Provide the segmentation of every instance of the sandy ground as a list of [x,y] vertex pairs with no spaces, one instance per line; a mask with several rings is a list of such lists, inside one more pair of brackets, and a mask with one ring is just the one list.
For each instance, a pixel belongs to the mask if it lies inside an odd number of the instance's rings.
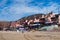
[[33,32],[23,32],[25,33],[19,32],[14,32],[8,31],[10,32],[6,31],[8,32],[2,31],[0,31],[0,40],[60,40],[60,32],[45,32],[41,31],[37,32],[39,31]]

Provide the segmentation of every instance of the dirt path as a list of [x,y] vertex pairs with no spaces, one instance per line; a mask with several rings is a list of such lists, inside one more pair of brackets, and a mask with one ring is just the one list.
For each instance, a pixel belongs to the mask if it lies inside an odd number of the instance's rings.
[[0,40],[60,40],[60,32],[24,32],[26,33],[18,32],[0,32]]

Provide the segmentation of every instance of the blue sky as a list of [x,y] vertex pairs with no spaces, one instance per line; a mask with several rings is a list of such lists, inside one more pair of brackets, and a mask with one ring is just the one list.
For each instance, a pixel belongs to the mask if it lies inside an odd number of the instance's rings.
[[55,13],[58,13],[58,11],[60,8],[59,9],[60,5],[60,0],[0,0],[0,21],[5,21],[3,20],[8,21],[14,21],[19,19],[25,16],[28,16],[34,14],[40,13],[44,13],[44,14],[48,13],[52,11]]

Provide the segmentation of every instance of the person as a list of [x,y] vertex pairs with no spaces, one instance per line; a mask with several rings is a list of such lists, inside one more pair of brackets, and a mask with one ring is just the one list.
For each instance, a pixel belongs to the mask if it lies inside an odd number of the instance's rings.
[[60,32],[60,13],[58,16],[58,29]]
[[31,20],[28,21],[28,31],[32,30],[32,28],[31,24],[35,23],[33,22],[35,21],[31,19]]
[[19,32],[19,28],[20,24],[17,23],[16,26],[16,31]]
[[35,30],[38,30],[40,27],[40,19],[35,18],[34,20],[34,24],[36,25],[33,26]]
[[58,15],[58,24],[60,24],[60,15]]
[[45,26],[45,17],[41,17],[43,18],[40,18],[40,25],[41,23],[40,28],[41,28]]
[[27,32],[28,28],[28,20],[24,20],[26,21],[24,22],[23,23],[24,28]]

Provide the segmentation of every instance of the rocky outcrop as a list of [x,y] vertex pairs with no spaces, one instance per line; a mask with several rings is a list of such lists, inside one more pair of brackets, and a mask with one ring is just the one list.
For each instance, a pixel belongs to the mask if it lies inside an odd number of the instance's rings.
[[[17,22],[18,23],[21,24],[26,20],[30,20],[35,18],[39,19],[38,18],[40,19],[42,15],[46,15],[44,14],[36,14],[28,16],[27,16],[15,21],[0,21],[0,28],[3,28],[9,26],[15,26]],[[58,17],[58,15],[55,16]]]

